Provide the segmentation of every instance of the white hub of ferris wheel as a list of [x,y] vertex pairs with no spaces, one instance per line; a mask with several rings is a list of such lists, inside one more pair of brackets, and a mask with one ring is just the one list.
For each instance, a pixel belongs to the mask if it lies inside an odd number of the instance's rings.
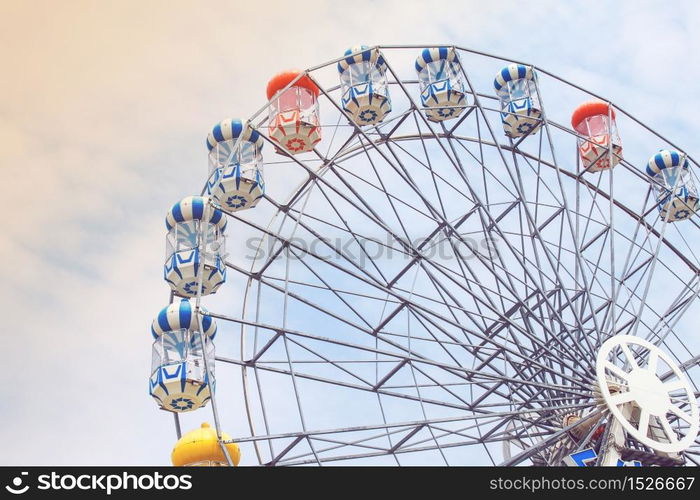
[[[692,386],[675,362],[663,351],[648,341],[636,337],[624,335],[612,337],[602,345],[597,357],[596,366],[597,381],[601,397],[610,412],[628,434],[643,445],[662,453],[679,453],[691,446],[696,438],[699,430],[698,407]],[[668,370],[660,374],[659,361],[667,365]]]

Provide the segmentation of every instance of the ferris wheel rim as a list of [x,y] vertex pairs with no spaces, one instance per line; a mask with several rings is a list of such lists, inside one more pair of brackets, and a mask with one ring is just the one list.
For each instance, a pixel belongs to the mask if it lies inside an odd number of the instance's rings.
[[[432,140],[447,139],[452,139],[471,142],[493,147],[499,147],[505,150],[524,157],[561,172],[561,173],[601,195],[607,199],[611,198],[610,194],[602,190],[581,176],[566,170],[562,170],[549,160],[545,160],[525,151],[520,150],[504,143],[498,143],[473,137],[438,134],[421,136],[417,134],[378,140],[373,144],[382,144],[386,142],[398,142],[415,140],[420,138]],[[643,215],[635,211],[617,199],[613,198],[613,203],[632,219],[640,223],[656,237],[660,236],[658,230],[649,225],[644,219]],[[673,251],[688,267],[694,273],[700,273],[700,265],[692,262],[676,247],[667,239],[661,238],[663,244]],[[272,218],[287,211],[280,210],[279,206],[289,207],[289,201],[298,197],[302,187],[307,185],[310,181],[306,180],[299,183],[298,188],[291,192],[285,203],[281,205],[266,197],[267,201],[272,201],[278,206],[278,211]],[[314,176],[321,177],[331,168],[330,164],[320,165]],[[347,151],[348,155],[360,150],[362,146],[356,146],[354,150]],[[621,163],[633,168],[623,159]],[[342,158],[333,162],[342,161]]]

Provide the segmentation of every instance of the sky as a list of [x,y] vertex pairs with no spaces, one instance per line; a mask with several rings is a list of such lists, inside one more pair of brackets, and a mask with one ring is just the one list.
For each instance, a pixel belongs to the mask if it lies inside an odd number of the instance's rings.
[[248,117],[265,104],[264,88],[271,74],[288,67],[309,67],[340,56],[347,47],[359,44],[452,44],[527,61],[607,97],[699,158],[696,91],[700,77],[698,65],[700,2],[622,1],[441,2],[438,7],[410,1],[340,2],[308,0],[301,4],[271,0],[265,2],[117,1],[0,2],[0,59],[4,65],[0,84],[0,163],[4,177],[0,192],[8,211],[2,222],[0,258],[4,369],[8,379],[0,390],[0,464],[116,464],[167,465],[175,438],[169,418],[158,411],[146,392],[150,360],[150,321],[167,300],[168,289],[162,278],[166,211],[178,198],[199,192],[206,175],[205,137],[212,125],[226,116]]

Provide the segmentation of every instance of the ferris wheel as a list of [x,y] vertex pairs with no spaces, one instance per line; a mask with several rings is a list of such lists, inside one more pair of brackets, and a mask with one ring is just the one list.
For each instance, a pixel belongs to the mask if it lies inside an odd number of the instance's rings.
[[[269,80],[264,106],[248,120],[226,119],[208,134],[209,173],[201,195],[184,198],[168,211],[165,279],[171,287],[171,303],[154,318],[150,392],[160,407],[174,415],[178,438],[172,461],[178,465],[430,464],[557,465],[697,465],[700,460],[698,393],[700,343],[693,320],[700,311],[700,275],[697,162],[683,150],[611,102],[536,66],[453,46],[360,46],[305,71],[286,71]],[[214,423],[182,435],[181,419],[204,411],[210,406]],[[227,289],[233,290],[230,300],[214,302]]]

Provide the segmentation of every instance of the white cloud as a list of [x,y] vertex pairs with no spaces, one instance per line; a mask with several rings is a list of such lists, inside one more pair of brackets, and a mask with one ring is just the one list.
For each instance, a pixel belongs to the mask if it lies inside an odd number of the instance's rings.
[[[346,4],[319,1],[293,5],[287,2],[226,2],[179,6],[169,2],[63,2],[59,10],[49,1],[42,7],[5,3],[0,9],[0,56],[6,68],[0,105],[0,156],[4,178],[0,191],[6,211],[0,248],[4,285],[0,298],[7,316],[3,337],[10,383],[3,384],[1,463],[165,463],[170,449],[170,422],[148,398],[146,377],[150,361],[149,322],[168,296],[160,268],[164,248],[162,218],[171,203],[200,189],[206,172],[204,138],[210,125],[228,115],[249,116],[264,104],[265,81],[280,68],[310,66],[340,55],[345,48],[359,43],[453,43],[524,59],[576,80],[634,108],[629,111],[653,122],[662,121],[665,130],[693,148],[696,128],[692,90],[700,77],[697,65],[690,64],[700,45],[690,22],[700,14],[695,2],[678,3],[673,12],[657,2],[648,13],[632,3],[610,4],[535,2],[523,9],[520,1],[485,8],[481,2],[449,2],[439,9],[425,9],[424,2],[373,2]],[[269,181],[284,183],[280,167]]]

